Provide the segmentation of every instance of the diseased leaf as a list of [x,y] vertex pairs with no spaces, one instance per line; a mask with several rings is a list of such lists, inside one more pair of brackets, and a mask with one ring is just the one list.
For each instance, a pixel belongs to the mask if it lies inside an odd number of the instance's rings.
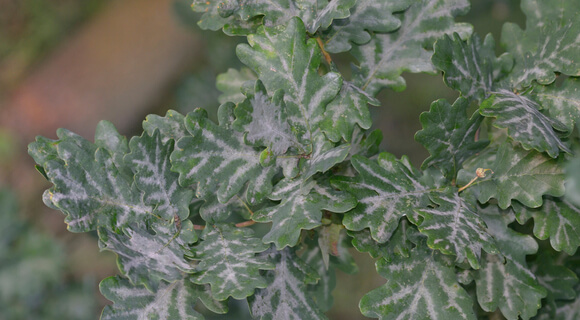
[[215,31],[223,28],[224,32],[229,35],[247,35],[254,32],[261,23],[260,19],[257,17],[246,21],[235,15],[228,14],[222,15],[219,8],[223,1],[221,0],[194,0],[191,6],[193,11],[203,13],[198,23],[199,27],[202,29]]
[[260,239],[253,237],[252,229],[236,228],[224,224],[206,227],[207,233],[203,236],[203,240],[196,247],[192,248],[193,260],[201,260],[195,267],[196,273],[192,275],[191,280],[198,284],[210,284],[213,297],[218,300],[224,300],[231,296],[236,299],[242,299],[253,294],[256,288],[265,288],[267,284],[266,280],[260,275],[260,270],[269,270],[274,268],[273,264],[255,254],[267,250],[268,246],[260,241]]
[[538,245],[532,237],[515,232],[506,226],[514,220],[513,212],[509,211],[505,212],[498,210],[497,206],[492,205],[478,211],[487,224],[489,232],[495,239],[502,256],[488,254],[484,254],[481,269],[471,272],[476,284],[477,300],[484,311],[492,312],[499,308],[504,316],[508,319],[529,319],[534,316],[541,305],[541,299],[547,296],[546,289],[539,284],[535,275],[527,268],[526,255],[537,253]]
[[423,221],[418,227],[419,231],[428,236],[427,244],[430,248],[438,250],[445,254],[455,255],[457,263],[467,259],[472,268],[479,269],[481,252],[483,250],[489,253],[493,254],[497,253],[497,249],[494,244],[494,240],[487,231],[485,224],[478,215],[475,207],[469,200],[461,197],[457,193],[456,189],[450,189],[445,192],[432,193],[430,197],[431,201],[437,205],[435,208],[423,208],[418,210],[419,214],[423,217]]
[[255,82],[257,76],[249,69],[244,67],[239,70],[230,68],[226,73],[219,74],[217,77],[216,86],[223,93],[218,97],[218,101],[222,104],[228,102],[238,103],[244,101],[246,98],[241,90],[248,82]]
[[534,150],[529,151],[505,141],[499,147],[498,152],[486,153],[465,163],[464,168],[459,172],[457,180],[458,185],[464,186],[475,177],[477,168],[491,169],[493,174],[478,180],[468,188],[475,193],[480,203],[486,203],[492,198],[497,198],[499,207],[504,209],[510,206],[514,198],[530,208],[542,206],[542,195],[560,196],[564,195],[564,174],[562,166],[562,159],[553,159]]
[[253,145],[266,147],[275,155],[280,155],[285,153],[291,146],[299,149],[303,148],[292,131],[287,119],[286,108],[283,98],[283,90],[277,90],[271,100],[264,86],[259,79],[256,83],[254,91],[247,94],[247,99],[237,105],[235,111],[236,119],[233,125],[235,129],[245,133],[245,140]]
[[352,231],[348,231],[348,234],[353,237],[352,242],[353,246],[360,252],[368,252],[371,257],[377,259],[384,258],[388,260],[391,259],[391,256],[396,254],[406,258],[409,257],[409,253],[412,248],[412,243],[408,240],[413,233],[419,233],[406,219],[402,219],[398,227],[389,241],[384,243],[379,243],[372,238],[369,229],[365,229],[356,232]]
[[152,136],[156,129],[160,132],[161,140],[164,145],[169,139],[173,139],[175,141],[189,134],[188,133],[185,127],[185,117],[177,111],[172,110],[168,110],[165,116],[161,117],[157,115],[148,115],[143,123],[144,131],[150,136]]
[[554,84],[546,86],[538,85],[534,86],[533,94],[535,99],[545,108],[547,109],[550,116],[554,119],[563,123],[566,128],[565,132],[572,132],[574,126],[580,118],[580,78],[569,78],[565,80],[561,86]]
[[65,220],[71,232],[84,232],[94,230],[100,226],[107,226],[115,229],[124,227],[131,223],[151,216],[155,208],[142,202],[142,194],[132,183],[132,176],[128,176],[126,168],[117,168],[114,159],[118,161],[119,157],[115,157],[106,149],[100,148],[68,130],[60,129],[56,132],[59,139],[55,141],[40,137],[29,146],[29,153],[42,168],[54,186],[45,192],[44,199],[50,207],[59,209],[67,216]]
[[351,8],[349,17],[344,19],[335,20],[328,31],[324,36],[325,50],[332,53],[346,52],[352,48],[352,44],[359,45],[364,44],[371,40],[371,32],[376,32],[385,33],[394,31],[400,27],[401,21],[394,13],[403,11],[411,5],[411,1],[407,0],[379,0],[377,1],[359,1]]
[[315,39],[306,39],[305,29],[302,20],[295,18],[290,20],[285,27],[273,28],[264,27],[259,29],[257,34],[250,35],[248,39],[249,45],[241,44],[237,47],[237,54],[241,61],[255,71],[270,93],[283,89],[289,123],[302,143],[312,139],[318,129],[322,120],[325,107],[338,93],[342,85],[342,79],[338,73],[330,72],[322,76],[318,72],[322,57],[321,51]]
[[272,187],[271,179],[279,170],[276,166],[262,167],[259,157],[259,152],[243,143],[243,135],[230,128],[229,122],[233,116],[233,104],[225,104],[220,107],[220,126],[216,125],[207,118],[207,113],[203,110],[199,109],[187,115],[185,124],[190,135],[182,138],[177,142],[176,149],[171,155],[172,169],[180,174],[179,183],[184,186],[196,185],[196,193],[198,197],[205,198],[211,193],[215,192],[219,201],[225,203],[236,194],[248,183],[247,198],[250,203],[260,203],[265,196],[269,194]]
[[213,300],[210,295],[206,287],[193,284],[185,279],[178,280],[171,283],[164,282],[153,292],[140,285],[135,286],[125,279],[117,276],[107,278],[100,282],[99,288],[102,294],[108,299],[115,303],[105,307],[100,319],[104,320],[113,319],[186,319],[190,320],[199,319],[204,319],[203,315],[194,310],[194,304],[198,298],[202,300],[207,307],[213,311],[219,313],[227,313],[227,304]]
[[267,222],[272,221],[272,226],[270,231],[264,236],[262,240],[267,243],[274,243],[279,250],[287,246],[293,246],[298,242],[300,235],[302,229],[310,230],[321,225],[322,214],[322,210],[327,210],[333,212],[342,213],[354,207],[356,203],[356,199],[352,196],[344,192],[337,191],[327,185],[327,181],[322,181],[312,180],[303,185],[303,180],[299,179],[292,180],[286,179],[278,183],[275,187],[270,198],[273,200],[281,200],[279,205],[262,209],[254,213],[253,219],[258,222]]
[[472,32],[471,26],[463,23],[455,23],[453,17],[464,14],[469,10],[469,3],[465,0],[420,0],[413,3],[401,18],[401,26],[397,31],[389,33],[375,33],[369,42],[363,45],[353,47],[352,54],[361,63],[353,76],[354,84],[372,96],[376,96],[383,87],[390,87],[397,91],[405,88],[405,83],[400,73],[407,71],[416,73],[421,72],[436,72],[431,62],[432,48],[434,42],[443,35],[458,32],[463,39]]
[[323,173],[327,171],[336,164],[342,162],[348,156],[350,149],[350,145],[346,144],[341,144],[337,146],[326,139],[326,137],[320,132],[313,137],[312,144],[312,152],[304,163],[302,171],[303,171],[301,178],[304,182],[315,174],[319,172]]
[[577,1],[560,0],[547,2],[534,0],[526,0],[521,3],[522,10],[527,17],[525,32],[515,23],[505,23],[502,30],[501,43],[515,58],[514,70],[509,74],[509,83],[512,88],[524,88],[531,85],[533,80],[543,85],[551,84],[556,78],[556,72],[574,76],[580,76],[580,61],[576,58],[580,49],[580,21],[577,15],[580,10],[580,6]]
[[320,125],[325,134],[331,141],[338,142],[341,138],[350,143],[356,125],[363,129],[368,129],[372,126],[372,121],[370,113],[368,109],[367,104],[379,105],[379,102],[357,87],[350,82],[344,81],[341,89],[338,95],[326,107],[323,120]]
[[475,34],[470,37],[466,42],[461,40],[458,34],[453,34],[453,38],[446,35],[435,43],[434,48],[434,53],[431,59],[433,63],[436,67],[444,72],[444,79],[447,86],[460,92],[464,97],[481,101],[488,97],[495,88],[497,80],[513,67],[513,58],[508,54],[504,54],[498,58],[495,57],[495,42],[491,34],[487,35],[482,44],[479,37]]
[[343,219],[343,223],[348,230],[359,231],[369,227],[374,240],[381,243],[388,241],[398,225],[401,217],[406,216],[415,221],[417,217],[414,210],[428,204],[428,193],[432,191],[430,187],[419,181],[419,172],[411,166],[406,158],[397,161],[393,154],[381,153],[378,158],[378,163],[355,154],[350,161],[359,174],[354,178],[336,178],[332,180],[335,186],[356,196],[359,203],[354,209],[346,213]]
[[255,318],[263,320],[297,320],[308,319],[317,320],[326,318],[323,312],[316,304],[315,300],[311,298],[307,285],[318,282],[319,277],[313,269],[296,256],[293,249],[289,248],[277,251],[272,248],[261,255],[267,256],[276,263],[275,270],[265,272],[269,283],[267,287],[263,289],[258,289],[254,295],[248,298],[251,313]]
[[550,238],[550,242],[553,248],[558,251],[564,251],[572,256],[580,245],[580,208],[571,203],[564,198],[556,198],[545,196],[542,207],[536,208],[530,208],[514,203],[514,209],[517,219],[520,224],[524,224],[529,218],[534,218],[534,235],[539,239],[544,240]]
[[445,264],[437,255],[426,249],[423,244],[411,250],[409,258],[395,256],[389,261],[380,258],[377,263],[377,271],[388,280],[386,284],[366,294],[360,301],[361,312],[368,317],[378,318],[382,320],[397,319],[476,319],[472,306],[473,302],[468,293],[459,285],[453,268]]
[[240,19],[245,20],[258,16],[264,16],[263,22],[265,26],[271,27],[284,24],[293,17],[299,17],[306,24],[308,33],[313,34],[320,28],[326,28],[331,24],[333,19],[347,18],[350,14],[349,9],[355,4],[356,0],[332,0],[328,1],[308,0],[256,0],[252,1],[234,0],[216,1],[217,11],[221,17],[226,17],[236,14]]
[[454,179],[463,162],[473,155],[484,148],[488,143],[487,141],[476,141],[475,137],[483,118],[477,114],[468,119],[466,112],[469,106],[468,100],[460,97],[451,105],[445,100],[438,100],[432,103],[429,112],[425,112],[421,114],[420,118],[423,128],[415,134],[415,140],[423,145],[429,151],[430,155],[422,164],[422,169],[426,169],[427,167],[434,166],[442,170],[445,176],[449,179]]
[[560,149],[568,153],[573,153],[560,139],[554,129],[563,132],[568,130],[563,124],[556,120],[549,118],[540,112],[541,106],[536,102],[525,96],[519,95],[507,90],[502,89],[496,92],[489,98],[482,102],[479,110],[482,116],[497,118],[492,125],[501,128],[507,128],[509,136],[523,145],[527,149],[535,149],[541,152],[547,152],[551,157],[556,158],[560,151]]
[[174,281],[183,278],[182,272],[192,273],[194,269],[183,256],[190,253],[187,245],[197,239],[193,226],[190,221],[183,221],[180,230],[173,223],[163,224],[154,224],[151,233],[144,222],[126,227],[121,235],[104,228],[99,228],[99,246],[101,250],[109,250],[115,252],[117,256],[117,263],[121,272],[135,284],[143,284],[148,288],[155,290],[159,284],[160,280]]
[[174,148],[174,143],[172,139],[163,144],[160,132],[156,129],[151,136],[144,132],[140,137],[135,137],[131,139],[130,144],[131,153],[127,154],[124,159],[129,166],[135,171],[135,185],[142,191],[145,204],[156,208],[156,213],[166,220],[170,220],[177,216],[181,219],[187,219],[189,216],[189,206],[194,195],[192,190],[183,188],[178,183],[178,174],[169,170],[171,166],[169,159],[170,155]]

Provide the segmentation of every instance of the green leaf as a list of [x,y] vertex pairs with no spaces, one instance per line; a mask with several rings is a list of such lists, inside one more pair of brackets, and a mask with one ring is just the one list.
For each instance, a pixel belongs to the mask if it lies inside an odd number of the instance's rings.
[[338,95],[326,107],[323,120],[320,125],[325,134],[331,141],[338,142],[341,138],[350,142],[356,125],[363,129],[369,129],[372,124],[372,119],[367,104],[379,105],[378,101],[348,81],[344,81],[341,89]]
[[401,219],[400,224],[389,241],[384,243],[379,243],[372,238],[369,228],[358,232],[348,231],[348,234],[353,237],[352,242],[353,246],[360,252],[368,252],[371,257],[375,259],[384,258],[388,260],[395,254],[406,258],[409,257],[409,253],[412,248],[412,244],[408,239],[412,238],[413,233],[420,233],[405,219]]
[[546,86],[538,85],[534,86],[533,93],[534,97],[542,106],[548,110],[550,116],[554,119],[563,123],[566,128],[565,132],[572,132],[574,125],[580,118],[580,78],[569,78],[565,80],[561,86],[554,84],[556,83]]
[[283,89],[285,94],[284,98],[287,108],[287,114],[290,125],[303,143],[312,139],[324,118],[325,107],[338,93],[342,85],[342,79],[338,73],[330,72],[322,76],[318,72],[322,57],[321,51],[315,39],[306,39],[306,31],[301,20],[295,18],[290,20],[285,27],[272,28],[264,27],[259,29],[257,34],[248,36],[249,45],[241,44],[237,47],[237,54],[241,61],[255,71],[270,93]]
[[198,23],[199,27],[202,29],[215,31],[223,28],[224,32],[229,35],[247,35],[254,32],[261,23],[261,19],[258,17],[245,21],[237,16],[231,14],[223,16],[220,10],[220,5],[224,2],[221,0],[194,0],[191,6],[193,11],[203,13]]
[[185,125],[190,135],[182,138],[177,142],[176,149],[171,155],[172,169],[180,174],[179,183],[184,186],[196,185],[197,197],[204,198],[215,192],[219,201],[224,203],[239,192],[248,181],[247,198],[250,203],[259,203],[269,193],[272,187],[271,179],[278,171],[277,166],[261,167],[259,156],[259,152],[250,146],[244,144],[243,134],[237,132],[230,127],[229,122],[233,116],[233,104],[225,104],[220,107],[220,126],[215,124],[207,118],[207,114],[204,110],[198,109],[186,116]]
[[544,85],[554,82],[556,78],[556,71],[567,75],[580,76],[580,61],[576,58],[580,48],[580,22],[576,14],[580,11],[580,6],[577,1],[560,0],[553,2],[546,2],[534,0],[526,0],[521,3],[522,10],[527,17],[526,30],[521,30],[517,24],[511,23],[505,23],[502,30],[501,43],[515,58],[514,68],[509,77],[511,88],[523,88],[531,85],[533,80]]
[[329,1],[307,0],[257,0],[253,1],[225,0],[218,3],[218,12],[223,17],[235,14],[244,21],[257,16],[264,16],[264,25],[269,26],[276,26],[284,24],[293,17],[299,17],[306,24],[308,33],[313,34],[320,28],[326,28],[331,24],[333,19],[347,18],[350,14],[349,9],[355,4],[356,0],[333,0]]
[[547,289],[547,296],[545,305],[541,310],[538,318],[542,319],[542,315],[547,316],[547,319],[556,319],[556,300],[572,300],[577,296],[574,288],[578,283],[578,278],[574,272],[562,265],[556,259],[560,257],[554,257],[543,250],[531,264],[530,270],[535,274],[540,285]]
[[466,112],[469,106],[468,100],[460,97],[451,106],[447,101],[442,99],[434,102],[431,105],[430,111],[422,113],[420,118],[423,128],[415,134],[415,140],[423,145],[429,151],[430,155],[422,164],[422,169],[432,166],[441,169],[446,177],[451,180],[455,178],[464,161],[485,147],[489,143],[486,141],[476,141],[475,137],[483,119],[480,115],[475,114],[468,120]]
[[218,99],[220,103],[232,102],[236,104],[245,100],[246,98],[241,90],[244,85],[249,82],[255,82],[256,76],[250,69],[245,67],[238,70],[230,68],[226,73],[219,74],[217,77],[216,87],[222,92]]
[[350,17],[343,19],[334,21],[328,31],[324,36],[325,50],[331,53],[336,53],[349,51],[352,47],[352,43],[359,45],[367,43],[371,38],[371,33],[376,32],[384,33],[394,31],[401,26],[401,20],[392,13],[404,11],[411,5],[411,1],[407,0],[380,0],[376,1],[358,1],[351,9]]
[[337,191],[327,185],[326,181],[311,180],[305,183],[302,179],[285,179],[278,183],[275,187],[270,197],[273,200],[281,200],[279,205],[262,209],[254,213],[253,219],[258,222],[267,222],[272,221],[272,226],[269,232],[264,236],[262,240],[267,243],[274,243],[279,250],[287,246],[294,246],[298,242],[300,235],[302,229],[310,230],[321,225],[322,214],[322,210],[327,210],[331,212],[343,213],[354,207],[356,203],[356,199],[352,196],[344,192]]
[[156,212],[162,217],[167,220],[171,220],[176,216],[183,220],[188,218],[189,214],[189,206],[194,195],[192,190],[183,188],[178,183],[178,174],[169,170],[171,166],[169,161],[170,155],[174,148],[174,144],[173,140],[169,140],[165,143],[162,142],[162,138],[160,132],[156,130],[151,136],[144,132],[140,137],[135,137],[131,139],[130,144],[131,153],[127,154],[124,159],[133,169],[135,173],[135,185],[142,191],[145,204],[156,208]]
[[271,100],[264,86],[259,79],[256,83],[254,91],[247,93],[247,98],[243,102],[239,103],[235,109],[235,113],[236,119],[233,124],[237,131],[245,132],[245,140],[251,144],[257,146],[265,146],[275,155],[280,155],[285,153],[291,147],[301,149],[301,145],[292,131],[287,119],[286,108],[283,98],[283,90],[277,90]]
[[455,275],[454,268],[447,265],[434,253],[420,245],[411,251],[408,258],[394,256],[390,262],[382,258],[376,263],[379,274],[389,280],[386,284],[366,294],[360,301],[361,312],[368,317],[378,318],[382,320],[395,319],[476,319],[472,309],[473,302],[468,294],[458,283]]
[[60,129],[56,132],[59,140],[54,141],[40,137],[29,146],[29,152],[45,172],[54,186],[45,192],[44,199],[50,207],[59,209],[67,216],[65,220],[71,232],[84,232],[94,230],[100,226],[106,226],[114,228],[121,228],[131,223],[151,216],[155,208],[142,202],[142,194],[132,183],[133,176],[127,176],[128,168],[118,168],[115,163],[119,158],[114,156],[106,149],[100,148],[68,130]]
[[157,115],[148,115],[143,123],[144,130],[148,135],[153,136],[155,130],[159,130],[163,145],[170,139],[175,141],[189,134],[185,127],[185,117],[177,111],[172,110],[168,110],[165,116],[161,117]]
[[580,157],[576,156],[568,162],[565,168],[566,176],[566,183],[565,181],[566,189],[566,198],[577,207],[580,206]]
[[446,192],[436,193],[432,193],[430,198],[437,206],[433,208],[425,208],[417,210],[424,219],[418,227],[421,232],[428,236],[427,244],[430,248],[438,250],[445,254],[456,255],[456,262],[463,262],[466,258],[473,269],[478,269],[480,266],[480,258],[482,250],[492,254],[497,253],[497,249],[494,244],[494,240],[487,231],[485,224],[478,215],[475,206],[468,200],[463,198],[458,195],[456,189],[450,189]]
[[413,3],[401,18],[401,27],[395,32],[380,34],[374,34],[369,42],[363,45],[354,47],[352,51],[354,56],[360,63],[359,68],[353,75],[355,85],[375,97],[383,87],[390,87],[396,90],[402,90],[405,86],[404,80],[401,76],[402,72],[407,71],[416,73],[421,72],[436,72],[431,62],[432,48],[434,42],[443,35],[458,32],[463,39],[472,32],[472,27],[464,23],[454,23],[454,16],[465,14],[469,9],[469,3],[465,0],[420,0]]
[[506,226],[514,220],[513,212],[503,212],[498,210],[496,206],[492,205],[478,211],[487,224],[489,232],[496,240],[496,245],[500,250],[502,256],[484,254],[481,269],[471,272],[476,284],[477,300],[484,311],[492,312],[499,308],[506,318],[515,320],[519,317],[526,320],[534,316],[541,305],[541,299],[547,296],[546,289],[539,284],[535,276],[527,267],[526,256],[536,253],[538,249],[538,245],[532,237],[515,232]]
[[179,229],[175,224],[153,224],[151,232],[143,222],[125,228],[121,235],[104,228],[99,228],[99,247],[103,250],[109,250],[117,253],[117,264],[122,273],[126,276],[135,284],[144,284],[147,288],[154,289],[159,285],[160,280],[174,281],[183,278],[182,272],[192,273],[194,269],[183,256],[190,253],[187,245],[197,239],[190,221],[184,221]]
[[381,243],[388,241],[398,225],[401,217],[406,216],[416,221],[417,216],[414,209],[428,205],[428,193],[432,191],[431,188],[419,181],[419,172],[411,166],[407,159],[396,160],[393,154],[381,153],[378,158],[378,163],[355,154],[351,160],[353,166],[359,174],[354,178],[333,178],[333,185],[354,195],[358,200],[358,205],[352,210],[346,213],[342,222],[348,230],[358,231],[369,228],[374,239]]
[[560,149],[568,153],[573,153],[560,139],[554,129],[563,132],[567,130],[566,126],[559,122],[546,116],[540,112],[541,106],[536,102],[525,96],[516,94],[510,91],[503,89],[493,93],[490,97],[481,103],[479,111],[481,115],[488,117],[495,117],[494,126],[500,128],[507,128],[509,136],[523,145],[527,149],[535,149],[541,152],[547,152],[551,157],[555,158],[559,155]]
[[105,307],[100,319],[104,320],[111,319],[184,319],[192,320],[205,318],[193,309],[196,298],[201,299],[208,308],[217,313],[227,313],[227,304],[219,302],[212,299],[206,287],[193,284],[185,279],[178,280],[174,282],[170,283],[163,282],[156,291],[152,292],[141,286],[132,285],[129,281],[117,276],[107,278],[100,282],[99,288],[102,294],[108,299],[115,303]]
[[291,248],[286,248],[280,251],[275,251],[273,248],[262,254],[267,256],[276,263],[276,269],[265,273],[269,283],[265,289],[258,289],[254,295],[248,298],[251,313],[255,318],[263,320],[292,319],[310,319],[315,320],[322,319],[326,319],[325,315],[316,304],[315,300],[311,297],[307,285],[312,284],[317,282],[319,278],[315,271],[300,259]]
[[532,217],[534,220],[534,235],[539,239],[544,240],[550,238],[550,242],[553,248],[558,251],[564,251],[572,256],[580,245],[580,208],[571,203],[564,198],[555,198],[546,196],[541,207],[533,209],[514,203],[514,209],[518,222],[522,225]]
[[256,288],[265,288],[267,284],[266,280],[260,275],[260,270],[269,270],[274,268],[273,264],[255,254],[268,250],[268,245],[261,242],[259,238],[255,238],[251,229],[237,228],[221,224],[223,225],[207,226],[203,240],[196,247],[192,248],[194,254],[193,259],[200,261],[195,268],[196,272],[191,278],[194,283],[201,284],[210,284],[213,297],[218,300],[224,300],[231,296],[236,299],[242,299],[253,294]]
[[343,161],[348,156],[350,149],[350,145],[346,144],[341,144],[337,146],[326,139],[324,135],[319,132],[313,137],[312,144],[312,152],[304,163],[301,178],[304,182],[318,172],[324,173],[334,166],[334,165]]
[[492,198],[497,198],[499,207],[504,209],[510,206],[514,198],[530,208],[542,206],[542,195],[560,196],[564,195],[564,174],[562,166],[562,159],[554,159],[533,150],[529,151],[505,141],[496,152],[486,153],[463,164],[464,168],[458,173],[457,184],[464,186],[476,176],[476,168],[492,169],[493,175],[478,180],[468,189],[475,193],[480,203],[486,203]]
[[437,41],[434,46],[434,53],[431,59],[433,64],[439,69],[443,71],[445,83],[451,88],[461,92],[462,96],[471,99],[476,99],[480,101],[488,97],[491,92],[495,89],[497,80],[513,67],[513,59],[509,54],[505,54],[496,59],[495,54],[495,42],[492,35],[488,34],[482,44],[479,37],[475,34],[470,37],[466,42],[461,40],[458,34],[454,34],[452,38],[447,35]]

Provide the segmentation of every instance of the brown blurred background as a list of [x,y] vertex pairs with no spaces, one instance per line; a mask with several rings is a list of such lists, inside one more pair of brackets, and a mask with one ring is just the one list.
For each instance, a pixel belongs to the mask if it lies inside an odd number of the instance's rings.
[[[234,54],[236,44],[245,39],[225,37],[221,32],[200,31],[195,24],[197,16],[191,12],[189,0],[0,0],[0,188],[12,189],[20,208],[18,218],[30,225],[29,230],[43,234],[63,248],[63,261],[60,265],[59,278],[51,283],[65,282],[94,283],[88,289],[96,302],[89,318],[95,318],[106,301],[98,293],[95,283],[106,277],[117,273],[114,254],[108,252],[98,253],[95,234],[72,234],[67,231],[61,214],[43,206],[41,199],[42,191],[50,186],[35,170],[26,148],[37,134],[56,139],[55,130],[62,126],[91,140],[98,121],[104,119],[112,121],[122,135],[139,135],[141,122],[148,113],[163,114],[168,107],[185,113],[197,107],[218,108],[215,75],[240,66]],[[406,75],[408,86],[404,92],[383,91],[380,96],[383,106],[372,110],[376,125],[384,134],[383,149],[399,155],[407,154],[418,167],[428,154],[412,137],[420,129],[419,114],[428,110],[431,102],[442,97],[452,101],[458,95],[445,87],[439,76]],[[358,301],[365,292],[384,283],[375,273],[373,263],[364,255],[354,254],[361,265],[359,275],[349,276],[339,273],[338,287],[335,293],[335,307],[330,314],[330,319],[363,319],[358,310]],[[516,0],[479,0],[473,2],[471,14],[459,20],[471,22],[480,36],[492,31],[498,43],[501,24],[509,17],[510,21],[523,22]],[[10,277],[0,270],[0,292],[7,285],[3,280]],[[11,319],[3,313],[0,308],[0,320]]]

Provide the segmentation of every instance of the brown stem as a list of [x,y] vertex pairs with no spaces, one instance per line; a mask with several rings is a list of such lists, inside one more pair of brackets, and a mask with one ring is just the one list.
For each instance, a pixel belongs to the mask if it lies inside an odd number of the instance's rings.
[[328,64],[331,64],[332,60],[331,56],[324,50],[324,45],[320,37],[317,37],[315,38],[319,46],[324,57]]
[[195,225],[194,223],[193,228],[195,230],[204,230],[205,228],[205,226],[201,225]]
[[250,226],[256,223],[255,221],[251,220],[247,221],[246,221],[235,224],[236,227],[241,228]]

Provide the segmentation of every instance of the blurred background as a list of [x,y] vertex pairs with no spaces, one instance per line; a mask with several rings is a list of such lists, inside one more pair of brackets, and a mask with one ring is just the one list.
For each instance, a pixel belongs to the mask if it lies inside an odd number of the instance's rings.
[[[170,108],[185,114],[197,107],[207,108],[214,117],[218,106],[215,84],[217,74],[242,66],[235,56],[235,46],[246,39],[227,37],[221,33],[200,30],[196,24],[198,16],[190,10],[190,0],[0,0],[0,319],[96,319],[106,301],[98,291],[98,281],[117,272],[114,253],[98,251],[96,234],[73,234],[67,231],[63,214],[43,206],[41,193],[51,185],[35,170],[33,161],[27,154],[27,146],[37,134],[56,139],[56,128],[64,127],[92,141],[97,122],[104,119],[112,121],[122,135],[131,136],[141,134],[141,123],[149,112],[162,115]],[[419,114],[428,110],[432,101],[443,97],[452,102],[458,94],[445,87],[439,75],[406,75],[407,89],[401,93],[383,89],[379,97],[383,106],[371,108],[375,125],[384,135],[382,149],[398,156],[408,155],[414,165],[418,166],[429,155],[412,137],[420,129]],[[330,319],[364,319],[358,311],[358,302],[364,293],[383,284],[384,280],[377,276],[371,259],[352,251],[360,269],[358,275],[347,275],[338,270],[335,306],[329,313]],[[525,25],[516,0],[473,0],[471,12],[458,20],[472,23],[480,37],[491,32],[498,43],[502,22],[509,21]],[[232,302],[232,308],[240,308],[240,315],[244,313],[244,303]]]

